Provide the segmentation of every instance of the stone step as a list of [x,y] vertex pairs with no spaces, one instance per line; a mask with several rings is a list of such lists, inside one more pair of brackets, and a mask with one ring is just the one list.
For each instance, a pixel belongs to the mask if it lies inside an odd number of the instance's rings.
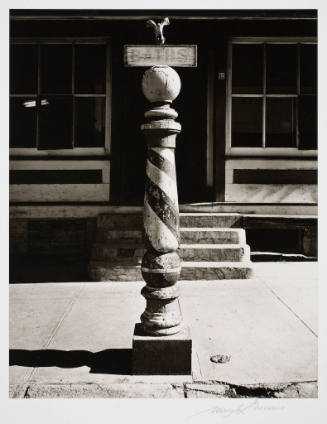
[[141,265],[120,264],[96,260],[98,261],[91,261],[88,266],[88,272],[91,280],[94,281],[143,281],[141,273]]
[[205,244],[245,244],[246,242],[245,229],[221,228],[213,228],[207,227],[199,228],[191,227],[187,228],[185,227],[180,229],[181,235],[181,242],[184,244],[189,244],[187,243],[196,244],[194,243]]
[[[181,243],[179,254],[183,262],[182,272],[180,279],[187,280],[209,280],[250,278],[253,273],[253,265],[250,261],[250,250],[246,242],[245,230],[241,228],[242,220],[239,214],[205,213],[181,213],[180,217],[181,233]],[[142,239],[142,215],[137,213],[113,214],[98,215],[96,242],[93,246],[89,268],[89,274],[92,281],[142,281],[140,266],[145,251]]]
[[206,261],[229,262],[233,262],[250,261],[250,249],[248,245],[244,244],[243,245],[237,244],[182,244],[180,247],[180,255],[183,261]]
[[98,228],[97,232],[96,237],[97,242],[117,243],[122,242],[143,244],[143,234],[142,230],[130,230],[118,229]]
[[206,213],[180,213],[180,227],[187,227],[224,228],[232,228],[230,227],[238,228],[242,228],[242,217],[238,214]]
[[144,254],[144,248],[142,244],[134,244],[123,242],[116,242],[112,244],[106,243],[94,243],[92,249],[91,256],[91,260],[109,261],[118,262],[122,262],[132,260],[136,263],[140,263]]
[[[253,264],[250,262],[227,262],[223,263],[211,262],[183,262],[180,280],[218,280],[241,279],[248,279],[252,277],[254,272]],[[89,265],[89,274],[92,281],[143,281],[140,265],[118,265],[114,263],[97,261],[91,261]]]
[[182,270],[180,280],[219,280],[242,279],[248,279],[254,276],[254,267],[252,262],[248,261],[241,262],[225,262],[221,263],[213,262],[182,262]]
[[100,214],[97,218],[97,227],[98,229],[102,228],[106,228],[116,230],[116,229],[133,230],[133,229],[140,230],[142,229],[143,222],[143,218],[142,214],[129,213],[122,213],[120,214]]
[[[200,261],[237,262],[251,259],[250,258],[250,250],[248,245],[244,244],[181,244],[179,252],[181,259],[185,261]],[[142,259],[145,250],[143,246],[138,244],[130,244],[124,243],[116,244],[95,243],[92,248],[91,259],[104,261],[108,260],[117,262],[122,261],[127,258],[132,258],[137,262]]]
[[[180,213],[180,227],[199,227],[222,228],[242,228],[242,217],[236,213]],[[143,220],[142,214],[132,213],[129,214],[125,213],[120,214],[100,214],[97,219],[97,228],[106,228],[116,230],[120,229],[129,230],[142,230]]]
[[[181,238],[181,242],[185,244],[188,243],[203,243],[207,244],[211,243],[226,244],[236,244],[238,243],[245,244],[245,230],[241,229],[225,228],[207,228],[184,227],[180,228]],[[116,230],[112,229],[102,228],[97,231],[97,237],[96,235],[97,242],[113,244],[122,242],[131,243],[136,243],[143,244],[142,230]]]

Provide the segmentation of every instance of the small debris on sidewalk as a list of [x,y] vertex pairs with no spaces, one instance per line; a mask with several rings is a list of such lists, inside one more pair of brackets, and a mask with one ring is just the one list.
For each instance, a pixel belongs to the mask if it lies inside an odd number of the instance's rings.
[[230,355],[215,355],[210,357],[210,361],[216,363],[225,363],[229,362],[231,358]]

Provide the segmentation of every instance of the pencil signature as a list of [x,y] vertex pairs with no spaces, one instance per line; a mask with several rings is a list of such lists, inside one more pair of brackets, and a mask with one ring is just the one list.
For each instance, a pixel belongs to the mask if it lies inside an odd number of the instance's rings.
[[280,405],[273,405],[263,404],[257,399],[250,403],[251,404],[246,403],[242,403],[238,405],[228,407],[222,406],[217,405],[213,407],[199,412],[189,417],[190,418],[203,414],[218,414],[226,418],[227,418],[233,415],[243,415],[251,411],[261,412],[266,411],[275,412],[284,410],[286,406]]

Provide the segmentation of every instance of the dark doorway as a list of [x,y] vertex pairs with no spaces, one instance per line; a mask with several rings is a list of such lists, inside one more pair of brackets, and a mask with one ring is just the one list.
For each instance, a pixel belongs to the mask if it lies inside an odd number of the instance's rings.
[[[112,83],[113,87],[112,110],[112,158],[111,179],[112,183],[111,198],[113,203],[125,205],[143,205],[146,147],[145,137],[139,129],[144,120],[144,112],[150,108],[150,104],[145,98],[141,89],[142,76],[146,68],[125,68],[120,60],[121,54],[113,52],[113,70]],[[203,202],[209,200],[206,182],[206,135],[207,56],[206,51],[198,46],[198,68],[176,68],[182,83],[182,90],[172,106],[179,114],[177,120],[182,126],[182,132],[177,137],[176,162],[179,198],[179,203]],[[123,45],[117,48],[123,49]]]

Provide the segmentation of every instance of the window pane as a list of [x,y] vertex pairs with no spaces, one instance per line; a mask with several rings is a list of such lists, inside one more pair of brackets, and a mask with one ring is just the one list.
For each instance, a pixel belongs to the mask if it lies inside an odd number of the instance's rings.
[[10,147],[36,147],[36,98],[25,98],[10,98]]
[[317,149],[317,96],[306,95],[299,97],[299,149]]
[[75,50],[75,93],[86,93],[90,94],[95,93],[105,93],[105,81],[106,59],[106,45],[76,45]]
[[75,147],[100,147],[104,146],[105,134],[105,98],[76,98],[75,102],[76,112],[76,128]]
[[51,97],[41,98],[40,103],[39,122],[40,120],[39,131],[39,149],[45,149],[72,148],[72,121],[73,117],[72,110],[72,97],[57,97],[49,96]]
[[275,44],[266,46],[267,80],[267,93],[274,93],[291,94],[296,93],[297,89],[297,44],[289,45]]
[[244,93],[242,94],[263,93],[263,45],[249,45],[233,45],[232,70],[232,91],[237,94]]
[[295,131],[296,119],[296,115],[295,98],[266,98],[266,147],[296,147],[296,135]]
[[300,73],[301,85],[301,94],[315,94],[317,91],[317,45],[303,44],[301,47],[301,69]]
[[37,94],[37,45],[11,45],[10,52],[10,93],[15,94]]
[[262,98],[233,98],[232,109],[232,147],[262,147]]
[[71,93],[72,87],[72,46],[63,44],[64,45],[45,45],[41,46],[41,93],[56,94]]

